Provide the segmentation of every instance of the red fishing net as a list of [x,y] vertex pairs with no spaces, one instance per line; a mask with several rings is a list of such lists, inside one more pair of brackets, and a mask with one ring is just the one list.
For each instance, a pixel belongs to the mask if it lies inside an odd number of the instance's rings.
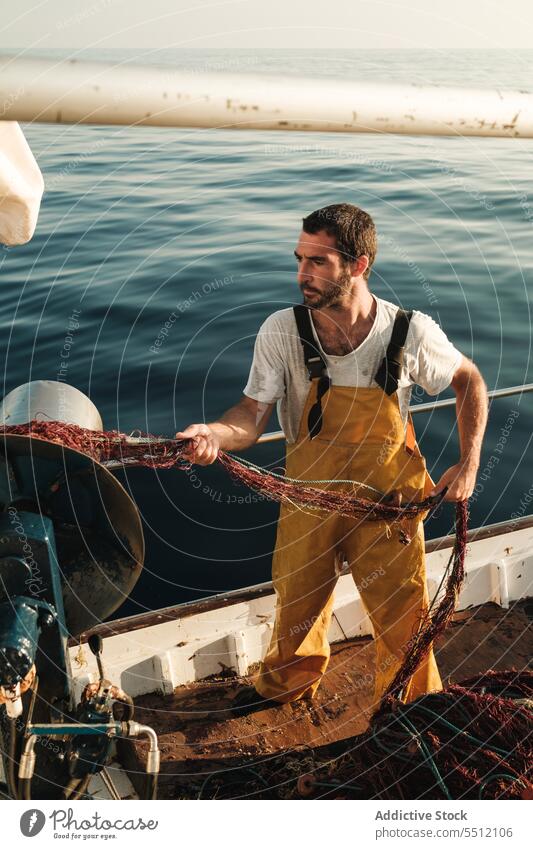
[[[191,463],[186,450],[195,445],[192,439],[183,440],[169,439],[138,431],[128,434],[113,430],[109,431],[88,430],[75,425],[52,421],[32,421],[25,424],[4,426],[0,432],[7,434],[29,436],[62,445],[81,452],[105,465],[137,465],[156,469],[187,468]],[[344,491],[320,488],[276,474],[225,452],[220,451],[217,459],[235,480],[277,501],[285,501],[307,508],[335,512],[348,517],[372,520],[385,520],[392,523],[411,519],[435,507],[441,499],[437,496],[423,501],[396,506],[383,500],[372,500]]]
[[79,426],[58,421],[48,421],[34,420],[29,423],[0,427],[0,434],[27,436],[58,444],[85,454],[105,465],[111,463],[120,463],[124,465],[138,465],[156,468],[166,469],[185,464],[184,449],[191,440],[178,440],[155,436],[139,431],[135,431],[129,435],[118,431],[99,431],[86,429]]
[[[310,783],[337,788],[337,794],[362,798],[422,798],[417,788],[431,786],[428,798],[522,798],[531,791],[531,679],[517,673],[499,673],[499,678],[486,674],[484,690],[478,680],[424,696],[409,704],[402,703],[402,690],[453,615],[463,581],[468,521],[467,501],[456,503],[454,546],[442,581],[443,589],[438,605],[435,599],[413,635],[402,665],[386,692],[366,734],[345,742],[343,753],[324,764],[317,760]],[[337,512],[348,517],[399,524],[402,542],[410,541],[401,524],[421,514],[428,515],[444,495],[398,506],[386,503],[386,497],[368,499],[346,490],[327,489],[270,472],[222,451],[217,458],[233,479],[279,502],[286,501],[303,508]],[[98,432],[59,422],[32,421],[27,424],[3,427],[4,434],[24,435],[73,448],[104,464],[140,465],[157,469],[184,468],[191,466],[188,451],[193,441],[169,439],[137,431],[129,435],[116,431]],[[519,703],[509,697],[510,680],[522,698]],[[261,775],[263,789],[266,777]]]

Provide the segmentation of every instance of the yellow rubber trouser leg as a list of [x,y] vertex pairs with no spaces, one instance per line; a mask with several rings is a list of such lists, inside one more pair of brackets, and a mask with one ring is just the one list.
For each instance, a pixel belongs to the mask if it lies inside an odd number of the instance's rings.
[[334,568],[336,529],[339,517],[305,513],[291,506],[282,505],[272,568],[273,584],[277,595],[276,618],[270,645],[255,682],[256,689],[263,697],[285,702],[313,696],[327,667],[330,651],[327,635],[333,607],[333,592],[336,580]]
[[[412,637],[428,604],[425,568],[424,528],[421,521],[409,545],[405,546],[399,540],[397,528],[391,528],[391,535],[388,539],[385,522],[366,521],[359,524],[343,542],[355,582],[358,587],[363,603],[370,616],[375,633],[376,667],[373,707],[377,707],[382,696],[400,667]],[[404,691],[404,701],[410,701],[427,692],[442,689],[442,683],[432,649],[408,682]]]

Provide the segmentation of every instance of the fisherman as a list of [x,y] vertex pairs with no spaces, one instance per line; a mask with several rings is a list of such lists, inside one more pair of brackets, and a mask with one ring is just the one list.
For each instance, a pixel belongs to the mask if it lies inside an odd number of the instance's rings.
[[[251,369],[242,399],[216,422],[191,425],[175,437],[195,439],[190,458],[199,465],[213,464],[219,451],[240,451],[253,445],[264,431],[275,403],[287,443],[286,476],[324,487],[349,487],[345,481],[356,481],[357,496],[375,499],[384,495],[397,504],[444,492],[444,501],[466,500],[473,494],[487,416],[487,387],[476,365],[453,345],[436,322],[418,310],[406,311],[369,291],[369,276],[377,251],[376,228],[368,212],[345,202],[322,208],[305,217],[295,252],[303,304],[273,312],[258,330]],[[275,624],[269,648],[252,687],[244,687],[233,704],[237,714],[314,696],[331,657],[327,636],[339,563],[347,562],[373,626],[376,652],[374,708],[397,672],[428,603],[425,565],[424,512],[413,519],[407,540],[381,520],[363,521],[299,509],[296,505],[282,503],[271,572],[277,596]],[[431,479],[416,440],[408,404],[414,384],[434,396],[450,385],[455,392],[461,459],[444,472],[437,484]],[[443,687],[432,649],[405,686],[402,697],[406,702]]]

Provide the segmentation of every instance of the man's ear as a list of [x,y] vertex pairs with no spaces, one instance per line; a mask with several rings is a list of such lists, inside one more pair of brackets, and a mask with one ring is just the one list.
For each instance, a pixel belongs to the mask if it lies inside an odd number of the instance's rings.
[[350,264],[351,268],[351,273],[353,277],[358,277],[363,275],[368,268],[369,264],[369,259],[367,255],[360,255],[354,262]]

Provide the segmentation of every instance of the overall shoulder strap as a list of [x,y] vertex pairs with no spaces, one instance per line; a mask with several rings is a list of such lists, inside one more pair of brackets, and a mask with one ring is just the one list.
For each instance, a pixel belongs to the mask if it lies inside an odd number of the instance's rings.
[[318,378],[322,377],[327,371],[327,367],[317,345],[313,332],[311,324],[311,317],[309,309],[301,303],[293,307],[295,318],[300,339],[303,349],[305,365],[309,375],[309,379]]
[[309,409],[307,423],[309,439],[313,439],[321,431],[323,422],[322,411],[322,398],[329,390],[331,383],[326,365],[313,334],[310,310],[303,305],[297,305],[293,308],[300,340],[303,348],[304,358],[310,381],[317,377],[316,392],[316,400],[313,406]]
[[391,337],[385,356],[375,375],[374,379],[387,395],[390,395],[397,390],[399,380],[401,376],[404,354],[404,347],[413,311],[406,311],[399,308],[396,315]]

